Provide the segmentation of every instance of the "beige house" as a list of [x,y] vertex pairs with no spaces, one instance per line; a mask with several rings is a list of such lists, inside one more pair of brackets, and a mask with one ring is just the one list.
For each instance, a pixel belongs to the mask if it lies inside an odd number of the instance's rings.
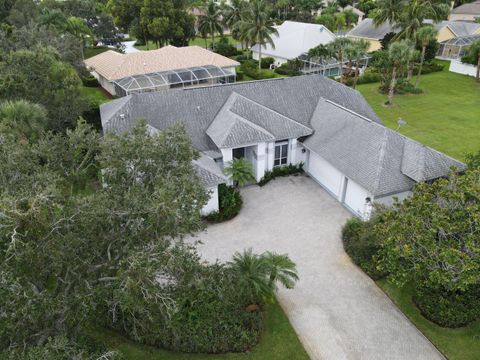
[[431,20],[427,20],[424,22],[432,24],[438,32],[437,41],[440,43],[455,38],[470,36],[480,35],[480,23],[475,23],[463,21],[442,21],[434,24]]
[[367,40],[370,44],[369,52],[377,51],[377,50],[381,49],[381,40],[389,33],[395,32],[394,28],[390,23],[386,22],[378,26],[374,26],[373,19],[369,18],[365,18],[356,26],[345,35],[349,38],[356,39],[362,39]]
[[480,18],[480,0],[477,0],[473,2],[461,5],[453,9],[450,14],[448,19],[452,21],[452,20],[471,21],[473,22]]
[[180,87],[189,87],[220,83],[228,83],[235,82],[236,72],[235,68],[240,64],[238,62],[198,46],[177,47],[173,46],[167,46],[155,50],[124,54],[110,50],[85,60],[86,67],[99,82],[102,87],[111,94],[117,96],[125,96],[133,93],[159,91]]

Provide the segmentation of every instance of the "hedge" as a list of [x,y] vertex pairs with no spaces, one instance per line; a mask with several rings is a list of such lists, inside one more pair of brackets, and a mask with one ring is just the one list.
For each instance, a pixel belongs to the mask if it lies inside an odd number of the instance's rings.
[[259,186],[263,186],[269,182],[277,177],[287,176],[293,174],[297,174],[303,172],[303,163],[301,163],[297,165],[290,164],[286,166],[278,167],[274,167],[272,171],[266,171],[264,175],[260,181],[258,183]]
[[225,221],[229,220],[233,218],[240,212],[243,202],[240,192],[236,189],[230,186],[221,183],[218,187],[219,207],[219,211],[211,213],[206,216],[206,220],[210,222],[216,223]]
[[258,68],[258,61],[254,60],[246,60],[241,64],[240,68],[241,72],[253,79],[257,80],[268,79],[276,77],[274,72],[273,71],[264,69],[260,70]]
[[342,239],[345,250],[355,264],[361,267],[363,271],[367,273],[372,279],[376,280],[385,277],[387,274],[377,269],[377,263],[375,258],[380,249],[380,241],[374,235],[372,229],[376,220],[374,218],[368,222],[364,222],[357,218],[352,218],[347,221],[342,230]]
[[480,285],[464,292],[448,292],[441,289],[434,289],[417,286],[414,293],[413,300],[421,312],[424,317],[441,326],[454,328],[464,326],[480,318]]

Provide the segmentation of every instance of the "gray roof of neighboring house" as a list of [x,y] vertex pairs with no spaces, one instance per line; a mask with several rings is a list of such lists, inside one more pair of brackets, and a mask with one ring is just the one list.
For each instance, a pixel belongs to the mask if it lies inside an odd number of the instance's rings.
[[465,36],[474,35],[480,28],[480,23],[467,22],[463,21],[442,21],[437,23],[433,23],[430,20],[426,23],[432,23],[435,28],[435,29],[439,30],[447,26],[449,27],[456,37],[461,37]]
[[373,24],[373,19],[369,18],[365,18],[356,26],[345,35],[348,36],[359,37],[378,40],[384,39],[385,35],[392,32],[396,32],[392,25],[388,22],[385,22],[379,25],[378,27]]
[[218,185],[227,181],[227,177],[223,173],[214,160],[202,153],[199,159],[193,161],[193,163],[198,175],[202,181],[206,188],[211,187]]
[[467,14],[480,15],[480,0],[478,0],[471,3],[467,3],[459,6],[455,8],[451,11],[451,13],[456,14]]
[[304,76],[238,83],[204,87],[173,90],[166,92],[157,92],[137,94],[133,94],[100,106],[102,125],[105,132],[121,133],[133,128],[137,120],[143,119],[152,126],[158,129],[163,129],[176,122],[183,122],[194,146],[200,151],[214,151],[218,152],[218,148],[206,132],[208,128],[229,97],[234,92],[268,109],[305,126],[309,127],[309,120],[320,97],[326,98],[379,122],[380,120],[359,92],[320,75]]
[[311,134],[312,130],[308,127],[292,120],[266,107],[233,92],[227,100],[206,131],[207,134],[219,148],[231,148],[249,145],[260,142],[302,137]]
[[[304,140],[305,146],[319,155],[354,181],[369,191],[373,196],[380,197],[399,192],[410,190],[415,182],[431,180],[448,174],[449,169],[452,165],[460,169],[464,169],[464,165],[458,161],[414,141],[386,127],[326,100],[320,100],[311,121],[314,134]],[[323,115],[329,113],[328,117]]]

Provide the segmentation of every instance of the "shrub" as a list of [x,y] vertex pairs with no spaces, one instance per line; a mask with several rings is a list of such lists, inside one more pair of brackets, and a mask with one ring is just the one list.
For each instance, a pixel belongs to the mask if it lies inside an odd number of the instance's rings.
[[214,48],[214,52],[215,52],[221,55],[228,57],[234,56],[238,54],[238,50],[232,45],[229,43],[227,38],[223,37],[221,37],[219,41],[215,43]]
[[[445,65],[435,62],[427,62],[429,63],[425,63],[422,68],[422,75],[431,73],[436,72],[440,72],[444,70]],[[414,70],[414,74],[417,74],[418,70],[418,67],[415,67]]]
[[[380,82],[381,78],[379,74],[372,69],[367,69],[359,78],[357,82],[357,86],[359,84],[364,84]],[[352,86],[354,82],[354,77],[348,77],[346,81],[346,85],[348,86]]]
[[100,85],[98,81],[94,76],[90,75],[88,76],[82,76],[81,79],[84,86],[89,87],[99,87]]
[[266,58],[262,58],[261,65],[262,69],[270,69],[270,66],[275,63],[273,62],[275,61],[274,58],[270,57],[264,57]]
[[233,218],[240,212],[243,202],[240,192],[236,189],[232,187],[228,186],[224,184],[220,184],[218,188],[219,204],[219,211],[211,213],[206,216],[207,221],[216,223],[225,221],[229,220]]
[[345,250],[355,264],[361,267],[372,279],[376,280],[386,276],[387,274],[377,269],[377,262],[375,257],[380,249],[380,242],[374,235],[372,229],[376,220],[376,217],[366,223],[357,218],[352,218],[347,221],[342,230],[342,239]]
[[423,315],[430,320],[441,326],[454,328],[463,326],[480,318],[480,286],[476,286],[468,291],[462,292],[452,292],[424,287],[419,286],[415,290],[413,300]]
[[268,79],[273,78],[275,77],[275,73],[273,71],[265,69],[259,70],[258,67],[258,61],[254,60],[246,60],[241,64],[240,69],[244,74],[256,80]]
[[303,64],[304,63],[300,60],[296,59],[294,60],[290,60],[286,63],[283,64],[275,69],[275,72],[281,75],[292,76],[296,76],[301,75],[301,71]]
[[278,167],[274,167],[272,171],[266,171],[265,174],[259,182],[258,184],[259,186],[263,186],[269,182],[277,177],[285,176],[293,174],[297,174],[303,172],[303,163],[301,163],[297,165],[290,164],[286,166]]
[[238,81],[242,81],[244,78],[244,74],[239,68],[236,72],[236,80]]

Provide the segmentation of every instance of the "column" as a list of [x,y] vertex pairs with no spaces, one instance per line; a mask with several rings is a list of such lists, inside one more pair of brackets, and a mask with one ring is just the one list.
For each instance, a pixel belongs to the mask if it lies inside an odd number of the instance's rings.
[[266,144],[267,143],[263,142],[257,145],[257,149],[256,153],[257,155],[256,170],[256,177],[257,183],[264,176],[266,168],[267,157],[266,154]]

